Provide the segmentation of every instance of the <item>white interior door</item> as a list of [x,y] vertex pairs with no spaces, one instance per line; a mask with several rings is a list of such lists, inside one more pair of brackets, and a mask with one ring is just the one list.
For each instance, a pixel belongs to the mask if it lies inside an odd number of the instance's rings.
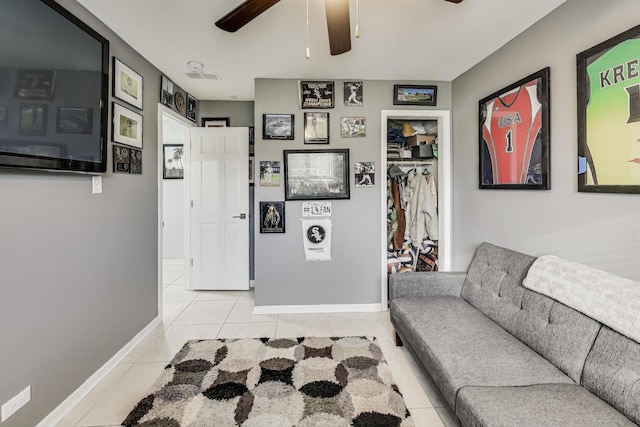
[[249,235],[248,128],[232,128],[191,128],[191,138],[190,149],[185,151],[185,200],[186,204],[185,249],[187,256],[187,271],[185,275],[185,287],[196,290],[249,290]]

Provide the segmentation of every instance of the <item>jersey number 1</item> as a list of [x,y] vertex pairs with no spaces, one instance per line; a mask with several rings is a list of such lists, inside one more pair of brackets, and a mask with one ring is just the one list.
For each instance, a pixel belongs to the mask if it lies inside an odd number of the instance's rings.
[[509,130],[506,134],[505,136],[506,140],[506,151],[507,153],[511,153],[514,151],[513,147],[512,134],[512,130]]

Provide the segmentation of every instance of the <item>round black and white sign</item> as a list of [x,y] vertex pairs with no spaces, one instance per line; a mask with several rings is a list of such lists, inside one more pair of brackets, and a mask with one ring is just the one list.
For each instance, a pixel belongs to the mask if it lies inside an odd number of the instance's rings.
[[317,225],[312,225],[307,230],[307,239],[312,243],[318,244],[324,241],[325,237],[326,237],[326,233],[325,229],[321,226]]

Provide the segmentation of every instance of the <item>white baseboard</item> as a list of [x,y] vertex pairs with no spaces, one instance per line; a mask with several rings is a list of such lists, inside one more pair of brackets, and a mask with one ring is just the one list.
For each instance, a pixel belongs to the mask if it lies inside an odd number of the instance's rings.
[[77,389],[35,427],[47,427],[57,425],[66,415],[75,406],[95,388],[119,363],[123,361],[128,354],[161,323],[158,316],[141,331],[110,359],[90,377]]
[[382,311],[382,304],[378,303],[374,304],[337,304],[315,305],[295,305],[273,306],[255,306],[252,314],[294,314],[317,313],[333,313],[356,312],[377,312]]

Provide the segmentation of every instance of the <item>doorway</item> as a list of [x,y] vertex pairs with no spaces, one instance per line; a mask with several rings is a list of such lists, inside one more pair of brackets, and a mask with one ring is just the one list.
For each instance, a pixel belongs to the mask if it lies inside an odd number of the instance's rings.
[[[189,145],[190,129],[196,125],[163,106],[159,104],[158,109],[158,192],[158,222],[159,226],[158,235],[158,276],[159,280],[158,301],[159,316],[162,317],[163,309],[163,290],[165,285],[177,283],[182,277],[184,270],[184,189],[183,180],[176,171],[183,168],[179,158],[179,150],[176,156],[171,155],[171,168],[174,173],[168,174],[166,180],[164,171],[165,163],[165,144],[176,147]],[[175,154],[175,149],[170,152]]]

